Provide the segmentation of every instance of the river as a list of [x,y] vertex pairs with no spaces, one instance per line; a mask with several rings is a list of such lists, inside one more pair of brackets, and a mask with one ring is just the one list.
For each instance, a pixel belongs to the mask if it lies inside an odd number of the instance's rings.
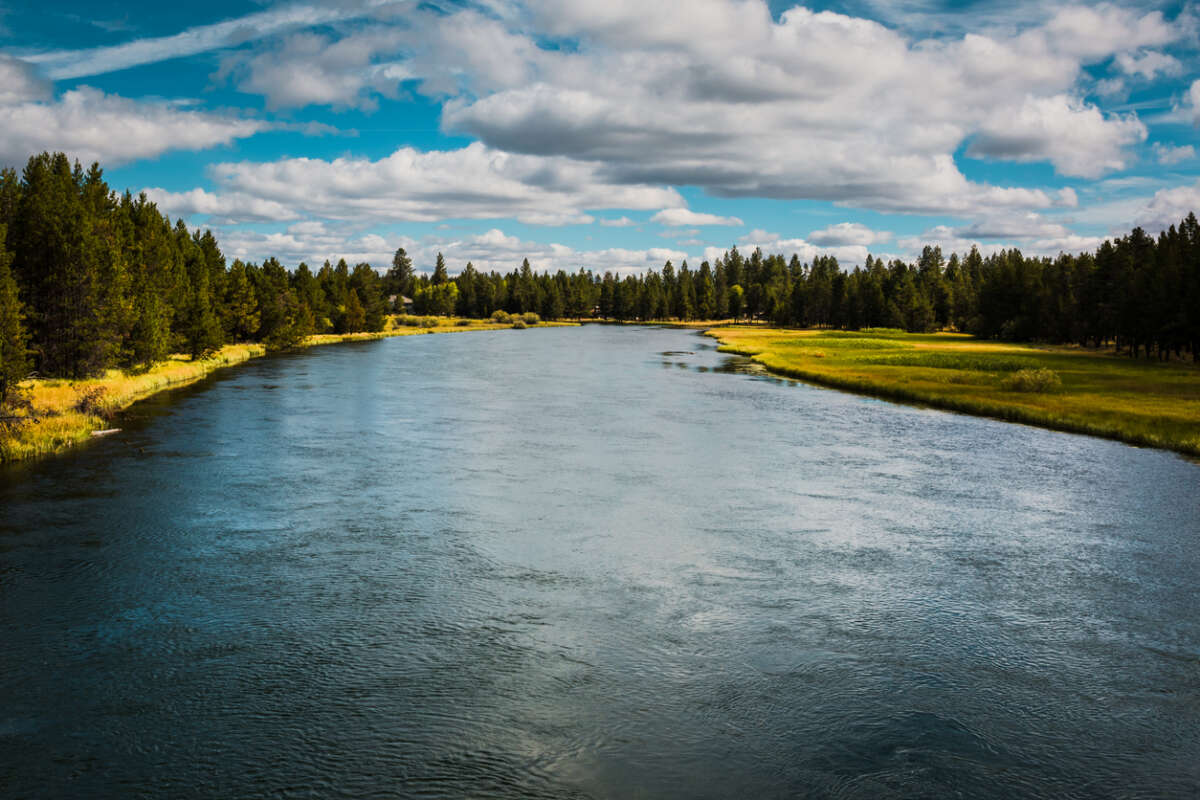
[[137,406],[118,421],[124,432],[62,457],[0,470],[0,792],[2,797],[540,797],[555,798],[1196,797],[1200,777],[1200,466],[1167,452],[886,402],[770,378],[690,331],[588,326],[410,337],[321,348],[253,361]]

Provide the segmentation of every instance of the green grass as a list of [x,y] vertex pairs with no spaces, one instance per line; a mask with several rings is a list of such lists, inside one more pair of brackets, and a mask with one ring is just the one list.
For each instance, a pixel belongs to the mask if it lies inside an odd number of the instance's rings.
[[777,374],[857,392],[974,414],[1200,455],[1200,369],[1190,364],[1148,362],[1080,348],[1036,346],[986,341],[959,334],[907,334],[896,331],[802,331],[753,327],[723,327],[707,332],[722,343],[722,350],[747,355]]

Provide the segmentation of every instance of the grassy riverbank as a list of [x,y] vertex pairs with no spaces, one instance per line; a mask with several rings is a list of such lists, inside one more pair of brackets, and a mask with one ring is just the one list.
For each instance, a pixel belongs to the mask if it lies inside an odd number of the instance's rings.
[[1177,363],[1161,364],[1075,348],[1024,345],[980,340],[957,334],[909,334],[892,331],[846,332],[729,327],[707,331],[722,343],[721,350],[746,355],[777,374],[851,391],[1065,431],[1088,434],[1200,456],[1200,367]]
[[[226,345],[211,358],[193,361],[182,355],[173,356],[144,373],[128,374],[120,370],[110,370],[103,376],[87,380],[35,379],[22,384],[31,391],[32,415],[31,420],[0,427],[0,463],[20,461],[61,452],[91,438],[93,433],[111,427],[112,418],[135,403],[162,391],[181,387],[201,379],[218,369],[267,354],[262,344]],[[513,324],[460,318],[429,317],[407,319],[391,317],[383,332],[317,335],[309,337],[301,346],[312,346],[422,334],[511,329]],[[538,328],[573,324],[539,322]]]

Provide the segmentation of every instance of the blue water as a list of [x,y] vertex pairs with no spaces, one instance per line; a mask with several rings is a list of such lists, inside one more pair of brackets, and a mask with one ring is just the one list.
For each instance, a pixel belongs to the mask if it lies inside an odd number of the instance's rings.
[[590,327],[411,337],[322,348],[251,362],[137,407],[118,421],[124,432],[64,457],[0,471],[0,797],[513,797],[646,798],[805,797],[1197,797],[1200,788],[1200,466],[1165,452],[895,404],[770,378],[685,330]]

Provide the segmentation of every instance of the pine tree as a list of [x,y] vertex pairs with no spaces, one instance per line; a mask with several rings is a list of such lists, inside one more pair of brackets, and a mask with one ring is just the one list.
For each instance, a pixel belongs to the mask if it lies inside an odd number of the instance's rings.
[[239,260],[235,260],[226,279],[227,288],[223,310],[223,325],[228,338],[234,341],[248,341],[255,336],[261,324],[257,297],[247,275],[246,266]]
[[397,295],[397,301],[401,295],[411,297],[413,290],[413,272],[412,261],[404,247],[399,247],[393,257],[391,269],[387,272],[384,282],[384,294],[389,295]]
[[19,382],[26,378],[30,370],[28,354],[28,337],[23,324],[23,314],[17,286],[10,267],[11,254],[3,248],[6,232],[5,226],[0,222],[0,416],[5,405],[12,397]]
[[193,361],[207,357],[220,348],[223,343],[221,327],[217,314],[213,310],[209,289],[209,278],[207,270],[201,270],[196,273],[188,304],[183,311],[182,317],[183,323],[182,327],[187,349]]
[[442,253],[437,253],[435,269],[431,278],[431,283],[436,286],[445,283],[449,280],[448,273]]
[[356,289],[350,289],[347,295],[342,325],[342,332],[360,332],[364,330],[366,325],[366,314]]

